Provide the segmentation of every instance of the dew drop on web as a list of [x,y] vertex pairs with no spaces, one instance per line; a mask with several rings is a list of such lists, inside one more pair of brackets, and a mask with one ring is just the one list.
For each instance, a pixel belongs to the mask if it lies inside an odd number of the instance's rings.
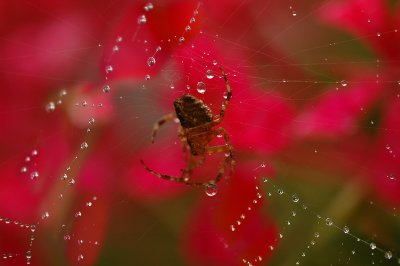
[[149,57],[147,61],[147,65],[150,67],[154,65],[156,63],[156,59],[153,57]]
[[144,9],[147,13],[148,12],[151,11],[154,7],[154,5],[150,2],[149,2],[145,4]]
[[137,20],[138,25],[142,25],[146,23],[147,21],[147,19],[145,15],[143,14],[144,15],[140,15]]
[[48,103],[45,108],[47,112],[52,112],[54,111],[56,107],[55,103],[51,101],[51,102]]
[[106,93],[110,92],[111,88],[109,85],[105,85],[103,88],[103,92]]
[[204,94],[206,91],[206,87],[205,83],[200,81],[201,82],[198,82],[196,87],[198,92],[201,94]]
[[205,187],[205,191],[206,195],[212,197],[216,195],[217,195],[218,191],[218,186],[215,184],[207,184]]
[[89,146],[87,142],[83,142],[81,145],[81,149],[87,149],[88,147]]
[[351,231],[350,230],[348,226],[344,226],[343,228],[343,232],[347,234]]
[[108,74],[112,72],[113,72],[114,69],[113,68],[111,65],[109,65],[105,67],[105,71],[107,75]]
[[215,75],[213,71],[209,69],[209,70],[206,71],[206,77],[209,79],[213,79]]
[[331,219],[332,218],[326,218],[325,223],[326,221],[326,225],[331,226],[333,225],[333,223]]

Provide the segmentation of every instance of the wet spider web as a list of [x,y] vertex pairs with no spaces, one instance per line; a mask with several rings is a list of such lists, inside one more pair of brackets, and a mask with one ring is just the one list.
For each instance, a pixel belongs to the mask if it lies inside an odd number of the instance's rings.
[[[230,108],[249,111],[254,115],[261,112],[274,113],[274,106],[258,106],[259,98],[276,97],[297,105],[306,105],[335,90],[338,94],[360,82],[344,79],[333,71],[333,67],[369,65],[376,69],[376,80],[363,82],[368,84],[377,82],[397,84],[398,80],[386,80],[380,76],[384,61],[368,54],[361,61],[358,56],[334,59],[336,49],[359,49],[359,39],[331,31],[320,39],[314,16],[321,6],[310,2],[304,8],[298,3],[272,5],[271,1],[252,7],[254,23],[259,22],[268,14],[272,18],[282,16],[281,22],[262,33],[268,36],[255,40],[254,47],[244,40],[254,32],[252,23],[236,32],[228,30],[230,22],[240,19],[241,11],[249,4],[245,1],[239,2],[224,16],[223,24],[202,26],[195,41],[186,36],[196,24],[196,18],[201,15],[210,20],[206,13],[214,7],[200,3],[193,6],[185,27],[175,40],[189,47],[179,54],[165,52],[169,40],[148,41],[141,34],[149,22],[146,15],[156,9],[158,2],[143,4],[142,11],[128,34],[115,37],[111,45],[94,42],[88,47],[79,47],[75,50],[89,50],[94,56],[88,60],[100,59],[102,53],[106,54],[103,80],[94,95],[76,93],[72,84],[50,96],[46,104],[34,105],[49,116],[67,110],[70,119],[78,120],[71,126],[76,137],[68,143],[73,154],[65,159],[62,170],[47,177],[57,181],[36,217],[12,216],[0,213],[1,230],[14,232],[23,238],[17,241],[25,243],[23,251],[6,243],[11,239],[4,238],[0,247],[3,265],[11,265],[23,259],[26,264],[35,263],[35,249],[51,250],[44,242],[50,238],[58,249],[52,261],[64,261],[63,249],[73,242],[72,263],[88,263],[86,249],[91,246],[103,246],[104,254],[99,257],[99,264],[107,263],[109,255],[121,263],[125,260],[149,264],[153,261],[140,252],[156,243],[160,249],[170,244],[156,234],[160,234],[169,240],[180,234],[180,228],[194,201],[191,195],[178,196],[187,200],[179,204],[173,198],[150,206],[119,192],[113,194],[111,206],[117,210],[112,215],[110,226],[111,236],[106,240],[86,236],[92,225],[98,224],[95,217],[78,224],[83,215],[89,216],[103,195],[94,192],[84,193],[77,187],[86,158],[105,151],[96,149],[101,133],[102,123],[117,129],[119,139],[107,147],[109,152],[124,151],[125,156],[115,166],[116,172],[131,162],[132,154],[145,147],[153,153],[181,156],[173,125],[168,125],[160,131],[155,148],[150,146],[150,130],[155,120],[170,110],[170,102],[186,92],[205,99],[216,115],[226,88],[217,67],[222,66],[227,73],[235,97],[241,100],[230,102]],[[400,263],[398,249],[398,210],[383,203],[370,194],[363,195],[356,181],[331,182],[336,179],[332,173],[319,169],[320,160],[315,160],[309,168],[290,164],[292,158],[254,152],[248,177],[258,179],[257,193],[242,214],[251,211],[251,206],[263,198],[268,203],[262,208],[276,220],[278,226],[277,245],[265,245],[265,253],[253,258],[241,258],[244,265],[262,264],[268,256],[267,265],[358,265],[371,264],[394,265]],[[143,62],[144,76],[114,82],[112,75],[119,67],[117,58],[124,49],[130,49],[132,43],[147,54],[147,60]],[[24,148],[18,156],[21,162],[15,170],[31,190],[44,174],[39,169],[43,163],[39,158],[47,150],[40,150],[40,143]],[[317,142],[301,146],[300,154],[324,159],[328,148]],[[117,115],[104,122],[96,110],[106,109],[108,99],[114,104]],[[246,54],[240,61],[221,55],[216,47],[231,44],[230,53]],[[251,121],[236,120],[229,127],[246,127],[269,130]],[[176,247],[162,254],[176,264],[183,264]],[[284,70],[300,67],[305,68],[310,75],[305,79]],[[247,220],[239,216],[230,226],[233,235]],[[268,47],[280,45],[286,53],[282,56],[270,55]],[[366,125],[351,125],[357,129],[376,129],[375,120],[370,118]],[[168,58],[158,74],[151,73],[162,55]],[[60,87],[83,80],[83,73],[70,82],[59,76],[50,78],[61,79]],[[269,177],[261,170],[272,165],[276,170],[276,177]],[[388,142],[383,148],[396,159],[397,153]],[[299,32],[309,30],[311,38],[301,42]],[[134,238],[119,242],[117,238],[127,231]],[[160,210],[174,206],[176,219],[169,218],[170,213]],[[257,95],[249,95],[243,84],[251,84]],[[4,110],[12,114],[32,107],[24,105],[18,109]],[[139,219],[125,214],[133,205]],[[51,136],[38,133],[42,142],[52,142]],[[116,242],[123,247],[120,253],[109,246]],[[200,192],[205,199],[219,191]],[[124,252],[133,252],[126,245],[132,245],[137,254],[124,256]],[[362,172],[368,169],[368,165],[358,164],[357,171]],[[145,159],[157,168],[158,162],[151,162],[152,154]],[[388,173],[388,179],[398,183],[397,177]],[[370,228],[361,222],[365,220],[376,224]],[[211,174],[216,170],[211,167],[201,170]],[[86,61],[87,65],[96,68],[96,61]],[[396,128],[377,128],[397,133]],[[292,119],[294,123],[307,125],[304,121]],[[315,180],[327,177],[330,183]],[[35,6],[42,12],[49,14],[43,7]],[[376,37],[391,33],[381,31]],[[202,47],[204,41],[214,45]],[[132,221],[135,229],[127,229]],[[76,223],[84,229],[76,231]],[[250,152],[257,149],[249,144]],[[44,54],[54,52],[45,49]],[[379,215],[382,219],[370,219]],[[278,135],[289,135],[282,131]],[[240,168],[240,154],[237,161]],[[352,213],[357,205],[357,213]],[[307,180],[306,175],[314,176]],[[60,215],[60,209],[66,212]],[[135,129],[130,128],[133,122]]]

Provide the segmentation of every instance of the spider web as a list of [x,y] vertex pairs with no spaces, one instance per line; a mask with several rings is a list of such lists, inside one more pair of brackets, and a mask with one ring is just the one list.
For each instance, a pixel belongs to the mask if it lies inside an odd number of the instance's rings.
[[[233,139],[246,139],[246,135],[234,129],[241,128],[268,132],[285,140],[291,133],[283,129],[269,128],[253,119],[264,113],[305,128],[315,126],[295,116],[288,121],[284,114],[273,114],[281,111],[276,100],[267,105],[258,104],[270,98],[289,103],[297,108],[296,112],[333,92],[340,95],[358,84],[398,84],[398,80],[388,80],[382,75],[384,61],[363,47],[361,42],[371,36],[356,38],[325,27],[316,21],[316,13],[332,1],[321,4],[313,1],[283,3],[237,1],[214,22],[216,8],[207,3],[194,4],[190,14],[178,19],[188,26],[201,27],[197,37],[191,40],[189,30],[182,29],[182,34],[174,39],[186,47],[179,54],[167,50],[169,39],[147,40],[145,33],[148,23],[147,14],[164,5],[153,0],[153,7],[143,3],[137,20],[126,34],[116,35],[112,43],[103,43],[109,36],[82,30],[75,20],[61,16],[44,6],[24,3],[24,8],[47,15],[52,23],[59,22],[74,32],[87,36],[86,42],[57,49],[37,49],[34,54],[2,57],[5,62],[16,62],[22,57],[43,58],[53,56],[72,61],[73,74],[62,75],[48,68],[48,76],[28,69],[1,69],[2,75],[32,79],[57,88],[32,104],[25,95],[10,95],[11,104],[3,104],[2,119],[26,113],[26,129],[32,130],[35,137],[14,145],[8,134],[17,133],[12,128],[4,134],[16,148],[5,147],[1,163],[3,174],[11,177],[1,182],[15,195],[3,194],[0,222],[2,234],[0,245],[1,263],[6,265],[29,264],[57,264],[68,260],[73,264],[111,263],[151,265],[167,261],[172,265],[185,265],[179,242],[190,213],[197,199],[212,200],[205,192],[188,188],[173,188],[172,196],[167,194],[159,200],[145,199],[151,189],[134,178],[133,191],[120,188],[126,184],[121,176],[129,164],[136,164],[142,158],[161,173],[179,175],[185,163],[174,123],[162,127],[154,145],[150,141],[151,127],[160,116],[171,111],[173,100],[187,93],[203,99],[217,115],[226,89],[219,66],[227,73],[234,97],[228,106],[226,128]],[[251,206],[264,198],[263,211],[275,220],[278,230],[276,244],[265,244],[264,253],[254,258],[243,257],[237,264],[296,265],[354,265],[377,264],[390,265],[399,263],[398,210],[383,201],[361,185],[362,179],[333,169],[325,163],[344,156],[345,151],[332,155],[330,144],[320,140],[308,141],[287,150],[288,154],[270,151],[280,149],[279,143],[262,151],[249,139],[243,150],[237,150],[237,168],[246,163],[252,165],[246,175],[257,180],[256,193],[242,213],[252,212]],[[112,77],[123,66],[118,60],[126,49],[139,49],[146,52],[146,61],[141,62],[143,75],[120,79]],[[113,1],[95,9],[96,22],[113,32],[127,5]],[[397,136],[398,128],[384,128],[360,106],[360,111],[367,123],[362,125],[350,121],[350,127],[356,131],[388,131]],[[374,80],[347,80],[340,69],[374,67],[376,74]],[[113,154],[123,155],[117,160],[113,159],[108,179],[97,181],[86,176],[104,176],[100,173],[107,170],[96,164],[89,167],[91,157],[98,163]],[[207,160],[196,174],[213,178],[223,158],[222,154]],[[38,120],[50,121],[34,127],[28,112],[39,109],[44,113]],[[357,160],[353,167],[355,176],[367,172],[369,166]],[[11,35],[4,38],[6,42],[30,47],[31,43]],[[230,226],[233,235],[247,220],[239,217]],[[387,155],[397,157],[397,152],[388,142],[380,148],[387,150]],[[236,119],[230,110],[238,110],[251,115],[246,119]],[[100,76],[95,72],[104,53],[104,73]],[[395,27],[390,31],[377,31],[375,38],[398,31]],[[107,227],[107,237],[90,233]],[[276,176],[271,178],[265,169],[275,168]],[[98,214],[104,209],[110,210],[107,219]],[[54,156],[59,157],[62,162],[43,160]],[[182,158],[174,166],[170,166],[171,158]],[[398,182],[397,177],[387,172],[391,182]],[[55,153],[51,149],[54,144],[63,148]],[[111,128],[111,137],[104,133],[104,127]],[[275,143],[277,139],[265,138],[264,143]],[[236,23],[243,20],[245,26],[235,28]],[[61,142],[58,133],[68,132]],[[200,15],[205,24],[195,24]],[[151,255],[156,250],[162,261]],[[11,167],[19,176],[7,172]],[[28,193],[28,200],[18,194]],[[224,142],[217,137],[216,145]],[[163,56],[167,63],[159,64]],[[77,83],[97,83],[82,86]],[[15,186],[12,178],[19,178]],[[251,17],[242,17],[247,11]],[[337,122],[327,122],[328,126]]]

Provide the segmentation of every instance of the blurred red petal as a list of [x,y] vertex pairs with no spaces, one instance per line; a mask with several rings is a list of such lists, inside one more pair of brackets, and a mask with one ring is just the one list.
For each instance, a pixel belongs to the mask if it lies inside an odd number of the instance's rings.
[[387,115],[382,122],[382,128],[387,129],[382,131],[381,135],[377,144],[377,149],[373,162],[374,169],[372,173],[373,177],[373,186],[381,196],[383,198],[390,203],[399,206],[400,202],[400,140],[399,136],[400,128],[400,105],[399,100],[387,105],[386,109]]
[[267,246],[276,244],[277,232],[273,222],[262,214],[261,207],[263,203],[262,193],[256,186],[260,184],[251,176],[248,175],[250,169],[238,168],[235,173],[229,180],[229,184],[220,184],[218,194],[211,198],[204,195],[200,206],[195,209],[193,217],[189,220],[188,227],[188,231],[184,238],[183,246],[185,255],[192,265],[243,265],[243,260],[249,261],[255,264],[261,259],[263,264],[271,254]]
[[105,235],[110,215],[109,213],[110,209],[108,200],[101,197],[94,198],[90,195],[86,194],[81,197],[80,202],[75,206],[81,206],[78,210],[82,215],[75,215],[75,219],[72,226],[71,233],[67,239],[67,249],[66,251],[68,260],[71,265],[94,265],[99,255],[101,248],[104,243]]
[[355,81],[354,84],[350,82],[346,87],[338,86],[339,91],[334,88],[330,88],[331,91],[325,95],[320,97],[318,101],[314,105],[310,105],[309,109],[299,115],[296,120],[295,127],[296,135],[305,136],[312,136],[328,137],[353,134],[358,128],[360,118],[366,115],[363,113],[368,110],[376,101],[382,89],[382,85],[375,82],[366,82],[367,76],[361,82]]
[[[103,60],[101,66],[101,72],[111,79],[122,78],[137,78],[144,79],[146,74],[153,76],[157,74],[165,64],[171,51],[176,48],[182,46],[198,33],[201,19],[201,11],[196,17],[197,21],[190,24],[191,30],[185,31],[198,5],[198,1],[173,0],[175,1],[161,2],[154,4],[154,8],[146,12],[144,9],[144,4],[139,5],[136,3],[132,6],[116,28],[107,43]],[[156,63],[149,67],[147,62],[150,57],[154,57]],[[112,73],[106,74],[105,70],[108,65],[114,66]],[[144,16],[145,20],[143,24],[139,25],[138,20],[140,16]],[[182,44],[178,39],[184,35],[185,40]]]
[[320,10],[319,15],[322,20],[327,23],[346,30],[354,34],[369,45],[370,45],[389,60],[400,59],[400,52],[397,45],[400,41],[400,37],[397,32],[398,26],[393,19],[390,13],[388,2],[379,0],[351,0],[349,1],[332,1],[325,5]]
[[184,169],[184,155],[180,147],[180,144],[171,146],[168,142],[164,142],[164,147],[159,144],[153,144],[153,146],[149,140],[149,147],[143,152],[136,154],[131,162],[123,182],[123,186],[130,195],[145,200],[163,200],[169,197],[175,196],[189,189],[186,185],[179,183],[162,179],[148,172],[139,161],[143,159],[146,164],[155,171],[164,174],[178,176],[182,175],[180,169]]

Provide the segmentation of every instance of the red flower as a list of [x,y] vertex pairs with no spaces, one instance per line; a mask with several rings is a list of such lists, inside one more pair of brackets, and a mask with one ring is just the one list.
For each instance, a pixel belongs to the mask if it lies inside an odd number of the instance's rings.
[[[350,32],[357,36],[361,42],[373,50],[379,58],[372,69],[357,69],[355,74],[348,70],[344,81],[324,96],[298,118],[302,122],[298,132],[304,136],[309,135],[323,137],[341,137],[354,148],[348,155],[353,158],[358,157],[361,161],[368,162],[368,170],[365,174],[371,188],[375,190],[378,195],[391,204],[400,204],[400,183],[396,181],[400,174],[399,154],[400,150],[399,120],[398,113],[400,106],[400,87],[397,81],[398,77],[396,73],[400,70],[399,58],[400,54],[398,47],[400,43],[399,23],[400,9],[395,9],[392,15],[386,2],[377,0],[353,0],[332,2],[323,7],[320,13],[320,17],[324,22]],[[377,71],[376,63],[379,67]]]
[[[219,185],[217,196],[211,198],[202,194],[182,238],[182,243],[191,243],[182,248],[185,257],[191,264],[242,264],[245,260],[253,263],[267,260],[269,255],[266,246],[276,244],[276,231],[274,223],[261,210],[262,197],[259,191],[260,182],[251,176],[262,160],[282,150],[290,141],[290,136],[281,133],[288,131],[293,110],[278,94],[266,95],[263,88],[254,88],[250,72],[232,68],[239,65],[249,56],[236,52],[227,54],[228,44],[217,44],[209,36],[199,33],[203,12],[197,1],[176,0],[160,4],[157,8],[128,3],[119,3],[123,14],[121,20],[105,43],[103,60],[99,63],[102,76],[108,84],[86,79],[85,75],[94,75],[91,62],[97,62],[98,40],[102,39],[103,27],[98,27],[91,4],[65,2],[61,9],[45,1],[36,4],[43,11],[62,19],[44,19],[41,13],[21,12],[26,21],[15,20],[14,16],[1,18],[12,25],[7,30],[9,39],[1,44],[0,57],[7,61],[1,73],[9,73],[0,80],[3,88],[11,88],[0,101],[2,107],[1,120],[5,128],[0,139],[2,146],[0,172],[5,178],[1,180],[0,200],[11,203],[0,206],[0,214],[15,221],[37,226],[35,236],[49,246],[33,245],[33,251],[29,250],[30,233],[16,227],[12,230],[4,218],[1,224],[0,252],[17,254],[16,263],[27,263],[26,250],[31,251],[33,265],[57,264],[56,249],[66,247],[66,257],[70,263],[94,264],[104,243],[105,232],[110,218],[111,204],[114,197],[122,192],[141,202],[166,199],[188,191],[188,187],[160,179],[148,173],[139,162],[141,158],[162,172],[178,175],[185,164],[177,135],[160,132],[154,145],[150,144],[150,132],[157,115],[172,111],[172,101],[187,92],[203,100],[215,114],[219,112],[227,88],[218,66],[226,71],[233,93],[222,126],[230,135],[237,162],[232,176],[226,168],[226,177]],[[208,158],[196,174],[212,180],[220,167],[224,154]],[[174,74],[168,77],[171,83],[164,85],[163,71],[171,69]],[[200,80],[206,84],[206,92],[198,92],[196,87]],[[68,86],[67,95],[58,89],[61,83]],[[216,11],[225,10],[225,6],[213,2]],[[119,103],[126,95],[128,106]],[[246,18],[252,18],[247,9],[243,9]],[[54,241],[54,235],[60,235],[62,241]],[[115,9],[111,8],[106,13],[113,16]],[[269,176],[273,169],[263,167]],[[6,8],[12,10],[15,6],[6,3]],[[141,87],[143,83],[155,90]],[[234,21],[234,25],[241,26],[242,22]],[[209,16],[218,16],[217,11]],[[156,62],[148,61],[152,56]],[[225,143],[218,139],[214,143]]]

